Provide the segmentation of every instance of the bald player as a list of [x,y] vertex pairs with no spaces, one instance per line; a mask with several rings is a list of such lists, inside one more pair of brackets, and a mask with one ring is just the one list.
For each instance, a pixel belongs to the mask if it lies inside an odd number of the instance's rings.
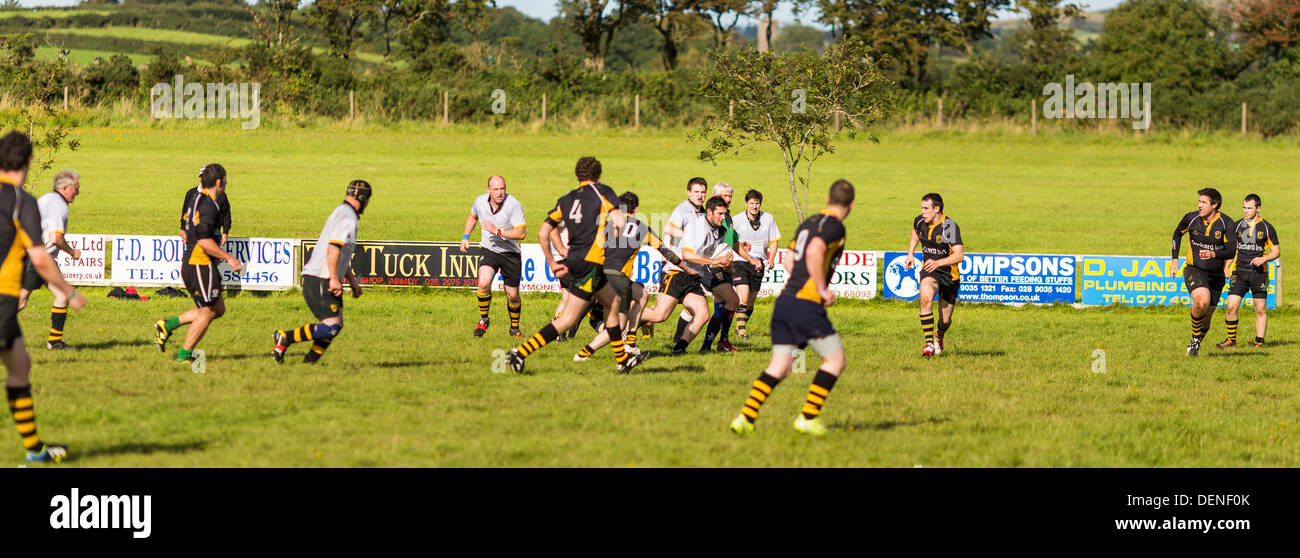
[[477,223],[481,232],[477,289],[476,293],[480,319],[473,332],[475,337],[484,336],[490,323],[489,316],[492,282],[497,273],[501,274],[505,287],[509,317],[511,323],[509,335],[517,338],[523,336],[519,327],[521,308],[519,289],[522,259],[520,241],[527,235],[523,208],[518,199],[507,194],[504,177],[493,175],[488,181],[487,192],[474,200],[464,226],[460,249],[463,253],[468,251],[470,234]]

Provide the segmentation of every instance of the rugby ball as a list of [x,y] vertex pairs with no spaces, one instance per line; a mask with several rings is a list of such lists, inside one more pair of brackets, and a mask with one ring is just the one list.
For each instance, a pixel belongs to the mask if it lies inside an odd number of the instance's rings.
[[722,243],[717,246],[713,252],[710,257],[714,259],[721,259],[732,252],[732,247],[726,243]]

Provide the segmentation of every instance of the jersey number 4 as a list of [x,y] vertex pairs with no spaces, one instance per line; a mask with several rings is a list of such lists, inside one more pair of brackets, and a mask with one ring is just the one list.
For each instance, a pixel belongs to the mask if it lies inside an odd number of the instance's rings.
[[581,200],[575,200],[571,210],[568,217],[574,223],[581,223],[582,217],[583,217],[582,213]]
[[795,242],[794,251],[794,261],[802,260],[804,251],[805,250],[809,235],[809,229],[804,229],[799,232]]

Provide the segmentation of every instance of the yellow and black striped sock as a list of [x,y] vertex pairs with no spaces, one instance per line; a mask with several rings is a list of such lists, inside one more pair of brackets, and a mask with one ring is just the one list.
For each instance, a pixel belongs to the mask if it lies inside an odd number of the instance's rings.
[[1235,342],[1237,337],[1237,332],[1238,320],[1225,320],[1227,333],[1227,339],[1230,341]]
[[484,319],[488,318],[491,300],[491,294],[490,292],[486,294],[476,292],[480,317]]
[[311,341],[312,339],[312,328],[314,324],[308,324],[292,330],[286,334],[289,345],[296,342]]
[[1201,319],[1201,325],[1202,337],[1206,336],[1209,332],[1212,325],[1213,319],[1213,313],[1208,313]]
[[558,337],[558,332],[552,324],[549,323],[528,340],[516,348],[520,355],[525,358]]
[[635,348],[637,344],[638,335],[636,334],[635,329],[625,334],[624,339],[625,346]]
[[318,356],[314,358],[319,358],[328,348],[332,342],[332,339],[325,338],[315,339],[310,351]]
[[1192,336],[1195,338],[1199,338],[1203,336],[1204,332],[1201,326],[1202,322],[1200,318],[1194,315],[1191,316]]
[[29,452],[38,453],[44,449],[44,445],[41,441],[36,431],[33,399],[31,394],[30,385],[19,387],[7,386],[7,395],[10,410],[25,449]]
[[806,401],[802,409],[803,417],[809,420],[817,418],[824,403],[836,381],[838,377],[820,369],[815,376],[809,390]]
[[584,358],[590,357],[596,351],[589,346],[591,345],[585,345],[577,354],[577,356]]
[[747,326],[747,322],[751,311],[749,307],[745,305],[739,305],[735,314],[736,318],[736,325],[739,330],[744,330]]
[[62,340],[64,331],[64,327],[67,316],[67,307],[61,307],[53,306],[51,313],[51,326],[49,335],[46,340],[50,342]]
[[920,319],[923,335],[927,343],[933,343],[935,338],[933,313],[928,313],[926,314],[921,314]]
[[744,405],[741,412],[751,424],[756,422],[760,408],[767,398],[772,392],[780,380],[764,372],[753,382]]
[[1257,345],[1263,345],[1265,340],[1263,337],[1257,336],[1256,335],[1254,343]]
[[623,364],[628,356],[625,350],[624,343],[618,327],[614,326],[606,326],[606,331],[610,338],[610,345],[613,351],[617,364]]
[[510,321],[510,327],[513,329],[519,329],[522,301],[518,303],[508,303],[508,310]]

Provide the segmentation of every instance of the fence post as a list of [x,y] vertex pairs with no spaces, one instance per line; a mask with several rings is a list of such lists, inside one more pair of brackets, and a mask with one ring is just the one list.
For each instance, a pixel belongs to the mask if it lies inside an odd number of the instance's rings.
[[730,101],[729,102],[729,120],[734,120],[734,100]]
[[1037,135],[1037,104],[1036,99],[1031,99],[1031,125],[1032,135]]
[[546,93],[542,93],[542,124],[545,125],[547,118],[547,97]]
[[836,133],[839,133],[841,129],[840,120],[840,114],[838,110],[833,113],[834,129]]
[[938,98],[937,119],[937,128],[941,130],[943,129],[943,103],[942,98]]
[[1247,103],[1243,101],[1242,105],[1241,122],[1241,133],[1243,137],[1247,134]]
[[449,92],[444,90],[443,103],[443,123],[448,125],[449,121]]
[[355,118],[355,107],[354,90],[349,90],[349,121],[352,122]]
[[[69,98],[69,89],[66,85],[63,90],[63,108],[66,112],[68,110]],[[1243,106],[1244,108],[1244,103]]]
[[640,102],[640,97],[639,93],[635,95],[634,104],[634,127],[639,130],[640,116],[640,108],[639,110]]

